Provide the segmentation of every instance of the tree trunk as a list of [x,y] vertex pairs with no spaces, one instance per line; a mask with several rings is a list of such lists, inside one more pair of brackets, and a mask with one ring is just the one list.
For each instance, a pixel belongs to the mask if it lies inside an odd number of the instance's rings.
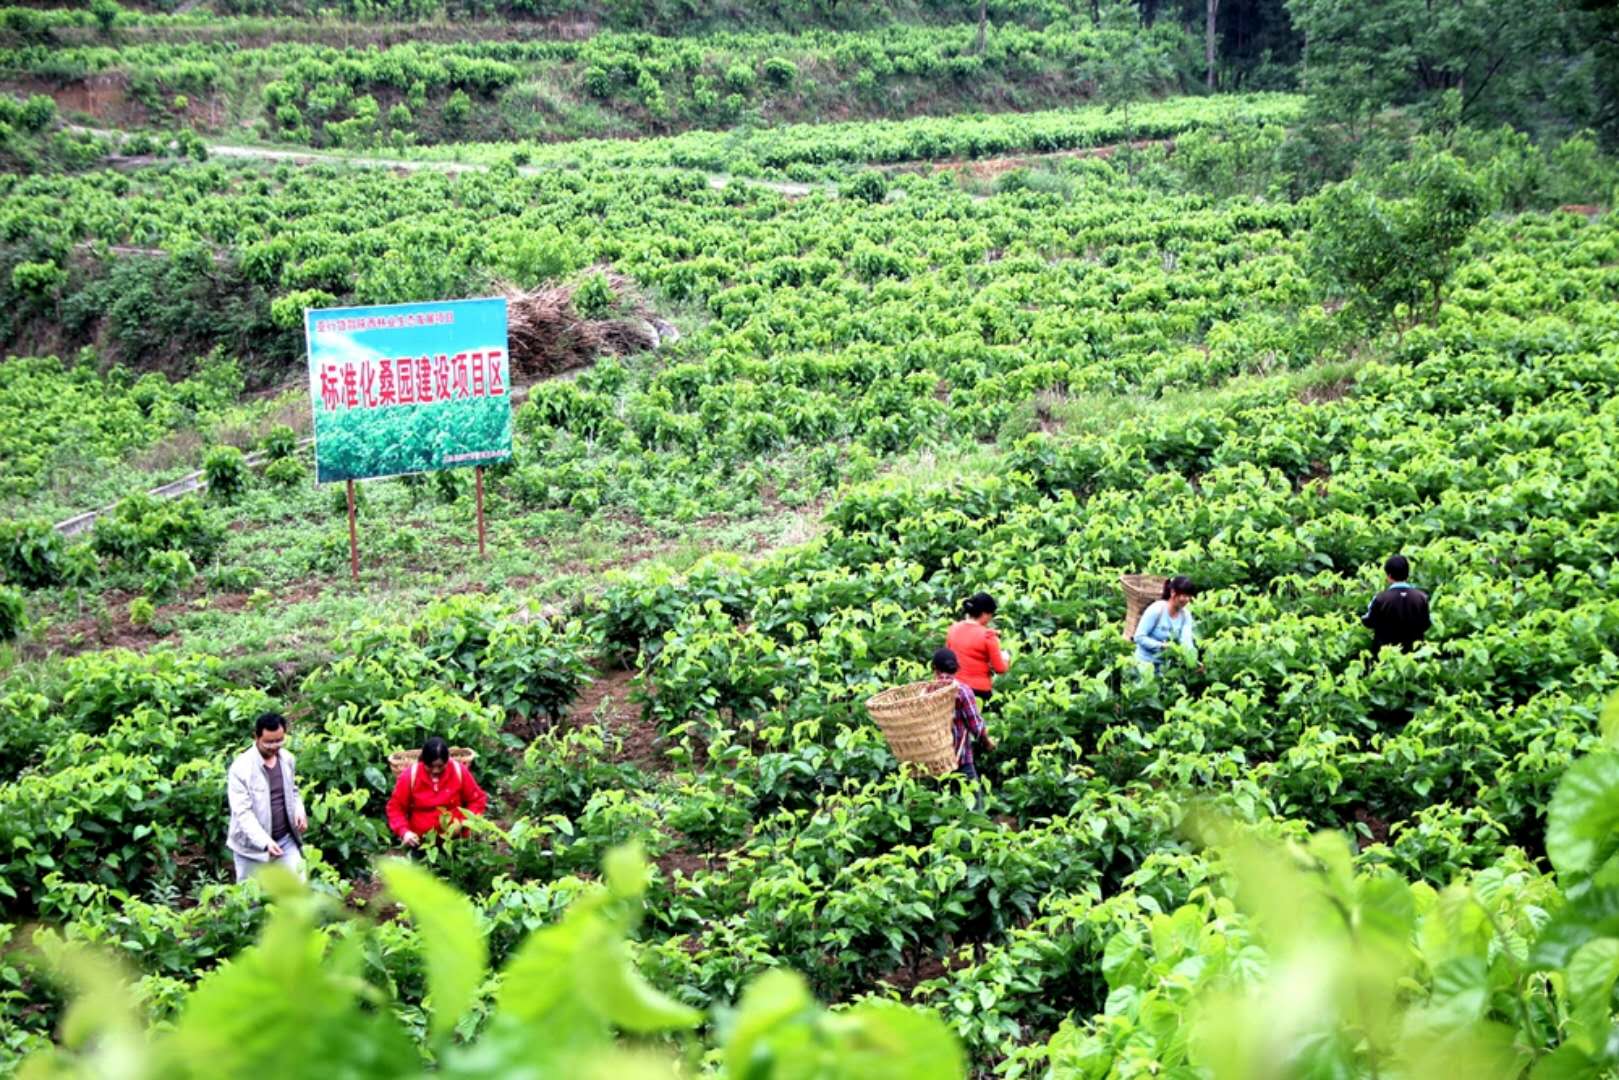
[[987,0],[980,0],[979,5],[977,35],[975,51],[979,56],[985,52],[986,38],[987,8]]
[[1216,23],[1219,4],[1219,0],[1206,0],[1205,50],[1207,89],[1211,92],[1215,90],[1216,76],[1215,62],[1216,44]]

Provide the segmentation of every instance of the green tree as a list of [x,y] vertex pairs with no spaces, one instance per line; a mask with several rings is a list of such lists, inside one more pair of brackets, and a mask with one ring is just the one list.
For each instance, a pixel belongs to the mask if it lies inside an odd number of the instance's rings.
[[1562,77],[1572,57],[1564,42],[1566,20],[1560,0],[1525,0],[1513,4],[1490,0],[1286,0],[1294,27],[1303,34],[1307,49],[1304,85],[1318,114],[1332,122],[1358,126],[1389,106],[1429,106],[1451,89],[1460,93],[1462,121],[1521,117],[1549,92],[1548,80]]
[[110,34],[122,14],[122,7],[114,0],[93,0],[90,10],[97,23],[100,30],[103,34]]
[[1174,84],[1176,51],[1186,43],[1182,32],[1165,21],[1150,27],[1143,26],[1136,5],[1130,0],[1107,0],[1100,8],[1101,27],[1106,37],[1103,57],[1097,68],[1098,95],[1109,111],[1119,110],[1123,121],[1124,145],[1122,149],[1129,174],[1134,175],[1134,143],[1135,133],[1131,113],[1132,106],[1153,92]]
[[1457,253],[1465,237],[1489,210],[1484,185],[1451,154],[1437,151],[1400,168],[1394,175],[1394,183],[1409,192],[1401,198],[1382,195],[1365,179],[1357,178],[1329,187],[1315,200],[1309,254],[1316,275],[1347,299],[1355,311],[1375,327],[1395,320],[1402,329],[1424,317],[1433,318],[1442,302],[1442,290],[1456,264]]
[[1619,5],[1609,0],[1576,0],[1576,30],[1580,39],[1588,43],[1597,62],[1591,67],[1597,96],[1593,125],[1602,135],[1608,148],[1619,147]]
[[460,127],[470,118],[471,108],[471,100],[464,90],[457,89],[448,99],[443,108],[442,114],[444,122],[453,127]]

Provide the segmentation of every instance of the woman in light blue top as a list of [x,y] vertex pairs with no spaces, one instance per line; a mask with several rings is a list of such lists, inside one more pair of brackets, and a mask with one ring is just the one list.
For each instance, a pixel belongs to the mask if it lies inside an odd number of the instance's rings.
[[1196,592],[1196,586],[1189,577],[1177,576],[1167,581],[1164,587],[1163,598],[1150,605],[1142,615],[1133,639],[1136,645],[1136,659],[1143,664],[1151,665],[1155,673],[1162,669],[1164,647],[1172,641],[1195,653],[1194,622],[1188,606]]

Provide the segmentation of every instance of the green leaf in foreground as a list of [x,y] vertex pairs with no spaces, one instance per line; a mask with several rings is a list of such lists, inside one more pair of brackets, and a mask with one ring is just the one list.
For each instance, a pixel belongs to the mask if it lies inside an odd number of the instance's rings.
[[487,971],[487,947],[472,902],[421,867],[393,859],[381,865],[380,872],[392,894],[406,907],[423,943],[433,1010],[431,1031],[436,1039],[450,1033],[473,999]]
[[1619,848],[1619,753],[1598,753],[1579,760],[1570,767],[1555,791],[1548,810],[1546,838],[1547,856],[1560,875],[1584,877],[1594,874]]

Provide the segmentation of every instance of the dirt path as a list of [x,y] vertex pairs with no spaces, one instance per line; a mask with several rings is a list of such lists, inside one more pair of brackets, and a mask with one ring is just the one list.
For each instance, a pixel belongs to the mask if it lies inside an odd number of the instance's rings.
[[[1110,159],[1126,145],[1119,143],[1057,151],[974,159],[970,158],[939,159],[898,163],[884,167],[883,171],[891,173],[942,172],[948,171],[982,180],[994,179],[1008,172],[1040,164],[1068,159],[1099,158],[1105,160]],[[1134,141],[1129,144],[1135,151],[1161,147],[1172,152],[1176,146],[1173,138]]]
[[[291,149],[206,142],[209,155],[220,158],[287,162],[300,165],[327,164],[392,170],[402,173],[433,171],[451,174],[488,171],[489,164],[452,160],[412,160],[362,154],[338,154],[308,149]],[[979,180],[990,180],[1013,170],[1066,159],[1111,158],[1126,144],[1121,143],[1049,152],[1043,152],[978,159],[919,159],[871,166],[887,174],[955,172]],[[795,199],[820,191],[835,192],[838,186],[833,182],[809,183],[746,178],[742,181]],[[1173,151],[1175,139],[1136,140],[1129,145],[1138,150],[1160,147]],[[722,190],[738,179],[727,174],[704,173],[709,188]],[[539,175],[557,170],[563,166],[528,166],[517,167],[520,175]],[[118,133],[104,129],[70,126],[74,130],[109,138]],[[147,159],[129,159],[130,164],[140,164]],[[688,171],[672,166],[673,171]]]
[[[463,172],[486,172],[491,167],[483,163],[462,161],[414,160],[359,154],[336,154],[310,149],[284,149],[223,143],[205,142],[209,155],[216,158],[284,162],[301,165],[327,164],[390,170],[402,173],[425,171],[441,172],[453,175]],[[790,198],[804,197],[818,190],[835,190],[835,185],[749,179],[744,182],[779,193]],[[726,188],[735,178],[725,174],[705,174],[709,187],[718,190]],[[530,166],[518,166],[518,174],[534,176],[557,171],[561,166]],[[104,138],[111,138],[120,133],[104,129],[69,125],[70,130],[87,133]],[[148,159],[126,159],[129,164],[144,164]],[[671,166],[673,171],[688,171]]]
[[583,691],[570,709],[567,725],[576,728],[598,723],[608,735],[619,740],[621,745],[611,760],[631,763],[650,773],[668,772],[670,765],[663,757],[659,744],[661,738],[655,722],[645,719],[640,708],[632,701],[631,694],[636,673],[632,670],[596,672],[593,682]]

